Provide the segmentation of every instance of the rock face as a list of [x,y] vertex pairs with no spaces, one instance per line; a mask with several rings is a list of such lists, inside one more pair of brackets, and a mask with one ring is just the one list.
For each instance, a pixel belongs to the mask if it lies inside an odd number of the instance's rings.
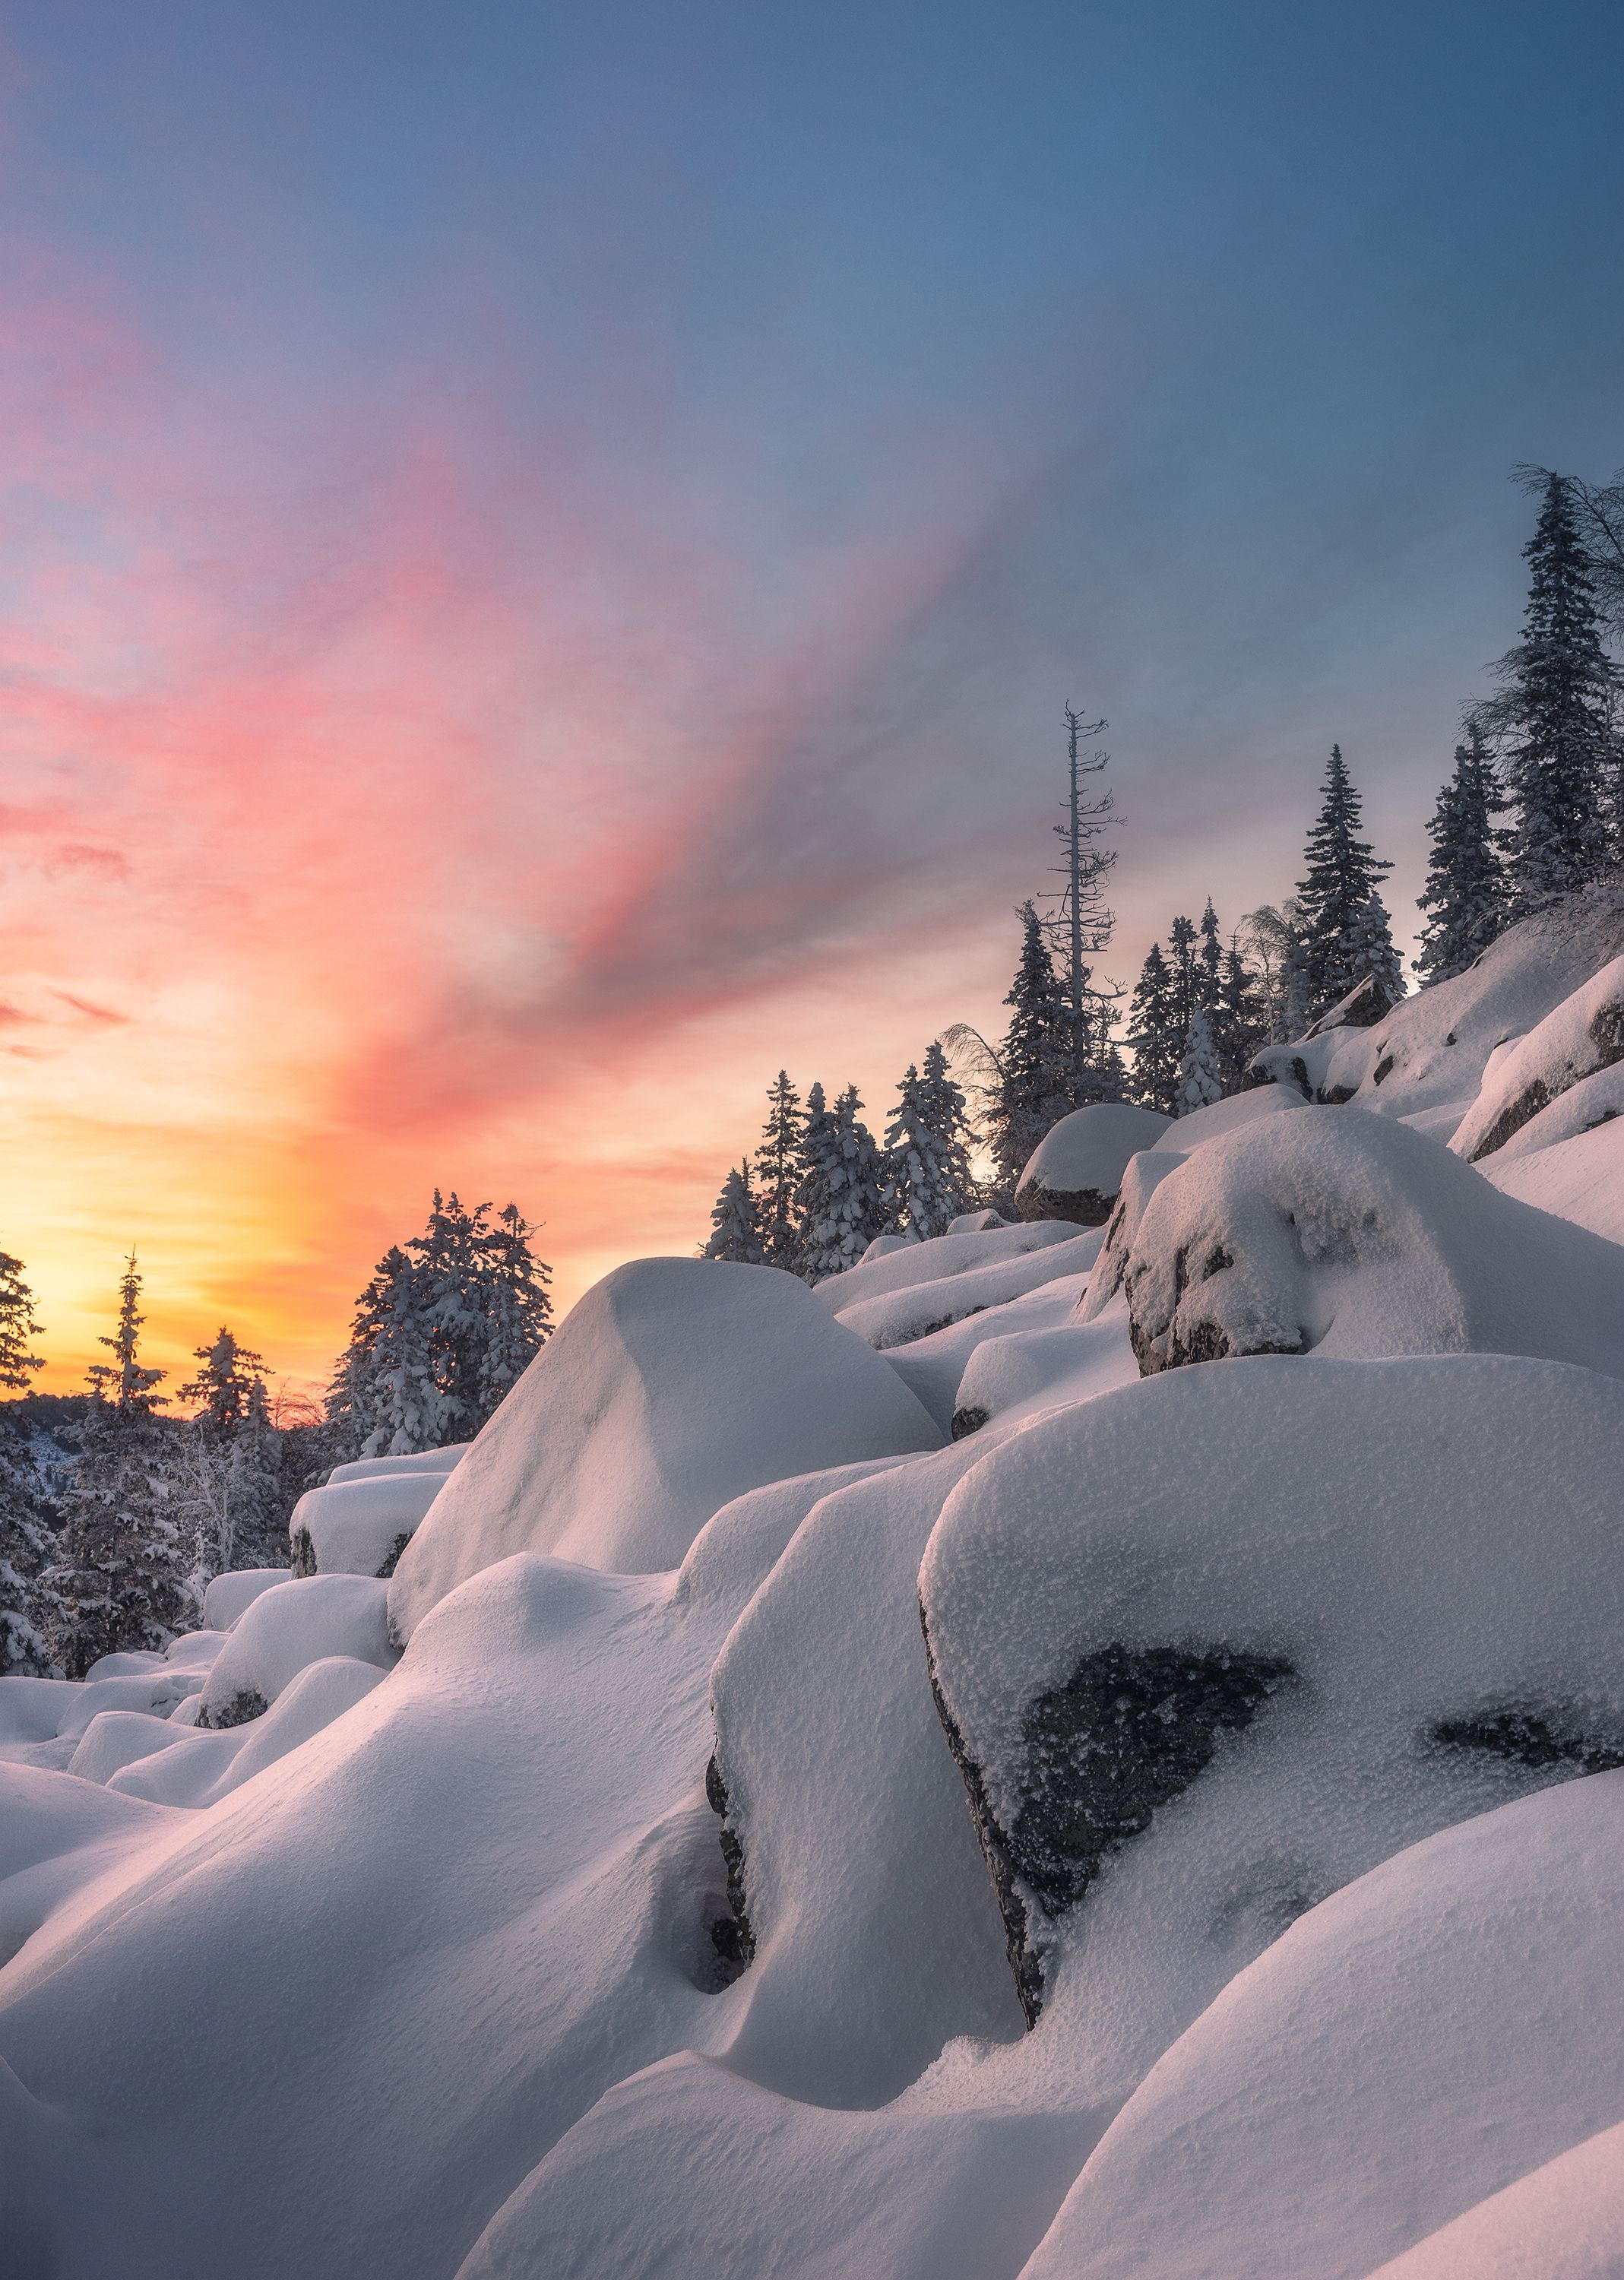
[[1489,1067],[1480,1098],[1466,1113],[1451,1144],[1457,1152],[1475,1162],[1497,1152],[1572,1088],[1624,1060],[1624,959],[1611,963],[1556,1008]]
[[1051,1128],[1025,1167],[1017,1190],[1016,1208],[1022,1220],[1068,1220],[1086,1227],[1102,1225],[1110,1218],[1128,1163],[1135,1154],[1153,1145],[1168,1129],[1172,1121],[1150,1110],[1122,1104],[1095,1104],[1073,1112]]
[[1012,1775],[1017,1804],[1002,1826],[931,1667],[935,1699],[950,1748],[966,1782],[971,1810],[1004,1922],[1009,1958],[1026,2023],[1035,2026],[1044,2001],[1042,1953],[1033,1936],[1032,1906],[1051,1923],[1081,1901],[1108,1853],[1150,1826],[1154,1812],[1181,1792],[1211,1761],[1220,1732],[1240,1730],[1293,1672],[1285,1658],[1168,1645],[1138,1650],[1113,1642],[1082,1657],[1065,1683],[1039,1691],[1022,1716],[1020,1752]]

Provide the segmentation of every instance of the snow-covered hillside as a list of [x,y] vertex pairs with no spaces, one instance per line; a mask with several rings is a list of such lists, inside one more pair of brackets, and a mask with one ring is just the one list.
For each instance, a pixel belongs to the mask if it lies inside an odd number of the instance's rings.
[[1083,1109],[1058,1129],[1023,1192],[1046,1216],[889,1244],[814,1291],[772,1268],[664,1259],[624,1267],[583,1299],[469,1449],[346,1467],[294,1514],[296,1569],[219,1578],[197,1634],[67,1682],[0,1679],[0,2171],[6,2280],[1604,2280],[1624,2265],[1624,893],[1597,890],[1509,933],[1472,969],[1359,1029],[1339,1026],[1262,1056],[1254,1090],[1175,1121]]

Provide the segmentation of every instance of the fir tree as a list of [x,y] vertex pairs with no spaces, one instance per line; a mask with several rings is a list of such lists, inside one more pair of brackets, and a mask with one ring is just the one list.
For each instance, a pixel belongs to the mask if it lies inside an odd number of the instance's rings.
[[194,1380],[180,1388],[180,1398],[203,1404],[201,1414],[195,1421],[207,1431],[222,1438],[229,1438],[244,1421],[255,1384],[262,1384],[265,1365],[261,1356],[240,1345],[231,1329],[222,1325],[212,1345],[194,1350],[195,1358],[203,1365]]
[[155,1413],[166,1398],[155,1392],[165,1374],[140,1361],[142,1278],[132,1251],[120,1285],[120,1306],[116,1333],[101,1340],[115,1359],[88,1372],[93,1396],[82,1430],[81,1452],[62,1501],[63,1524],[45,1580],[56,1601],[50,1637],[52,1657],[75,1679],[104,1655],[134,1648],[161,1652],[189,1617],[185,1546],[173,1511],[174,1487],[171,1434]]
[[796,1273],[800,1267],[800,1249],[796,1197],[804,1169],[802,1147],[803,1119],[799,1095],[783,1069],[768,1090],[769,1113],[755,1158],[757,1206],[764,1262]]
[[1177,1091],[1178,1113],[1181,1116],[1212,1105],[1223,1098],[1223,1087],[1217,1053],[1205,1010],[1198,1004],[1193,1012],[1180,1065]]
[[1428,916],[1416,968],[1425,982],[1435,982],[1465,971],[1497,936],[1508,921],[1507,887],[1493,817],[1505,805],[1477,724],[1471,724],[1468,743],[1456,746],[1454,776],[1441,789],[1428,831],[1434,845],[1427,883],[1418,905]]
[[1198,1003],[1210,1013],[1218,1005],[1221,985],[1223,965],[1223,952],[1218,921],[1212,900],[1208,897],[1199,930],[1200,945],[1196,956],[1196,988]]
[[1071,1095],[1070,1021],[1041,922],[1032,904],[1021,905],[1022,944],[1020,964],[1004,1003],[1012,1007],[1012,1019],[997,1061],[991,1107],[992,1150],[1003,1186],[1012,1193],[1028,1160],[1048,1131],[1076,1105]]
[[1209,1017],[1225,1097],[1239,1092],[1246,1068],[1255,1053],[1268,1041],[1267,1028],[1260,1010],[1258,987],[1238,949],[1233,946],[1224,951],[1216,1001]]
[[187,1590],[198,1610],[212,1578],[234,1568],[281,1564],[287,1559],[285,1505],[281,1490],[280,1437],[269,1415],[262,1357],[242,1345],[224,1325],[211,1345],[194,1350],[202,1367],[194,1380],[180,1389],[181,1398],[202,1403],[201,1410],[184,1429],[173,1460],[174,1488],[170,1509],[185,1548]]
[[1187,916],[1180,915],[1174,918],[1169,931],[1170,968],[1172,979],[1171,1013],[1180,1053],[1195,1010],[1202,1001],[1199,976],[1196,954],[1197,929]]
[[1320,813],[1305,843],[1306,876],[1298,888],[1305,973],[1312,1015],[1319,1016],[1370,974],[1375,974],[1394,1003],[1403,992],[1402,974],[1377,882],[1392,867],[1358,836],[1362,810],[1338,745],[1333,745]]
[[1054,828],[1066,851],[1057,911],[1044,927],[1058,964],[1058,990],[1065,1012],[1066,1098],[1071,1109],[1096,1100],[1121,1098],[1120,1059],[1108,1051],[1112,994],[1095,990],[1090,959],[1108,944],[1115,920],[1104,902],[1104,882],[1116,857],[1099,843],[1109,828],[1114,799],[1109,790],[1090,799],[1086,796],[1086,779],[1102,774],[1110,758],[1097,743],[1105,721],[1087,721],[1069,705],[1066,708],[1069,776],[1066,820]]
[[[17,1405],[8,1404],[0,1412],[0,1675],[48,1675],[51,1666],[47,1638],[49,1595],[41,1581],[54,1546],[51,1520],[25,1431],[18,1429]],[[40,1329],[29,1286],[23,1281],[23,1261],[0,1251],[0,1386],[17,1392],[27,1387],[30,1373],[42,1367],[42,1358],[28,1351]]]
[[899,1099],[887,1128],[884,1190],[888,1229],[927,1239],[944,1233],[950,1221],[963,1211],[973,1187],[968,1155],[964,1093],[950,1076],[941,1044],[934,1041],[926,1055],[923,1077],[912,1064],[898,1086]]
[[1175,1114],[1178,1073],[1183,1032],[1175,1025],[1175,982],[1158,944],[1153,944],[1146,957],[1131,999],[1127,1041],[1134,1054],[1134,1095],[1139,1105],[1168,1115]]
[[[708,1259],[754,1265],[765,1263],[754,1194],[751,1190],[748,1159],[729,1171],[712,1213],[712,1233],[701,1253]],[[821,1106],[821,1088],[814,1086],[812,1091]]]
[[1613,751],[1612,708],[1620,676],[1604,651],[1595,586],[1567,480],[1547,470],[1526,470],[1522,476],[1543,493],[1535,534],[1523,551],[1532,572],[1521,639],[1496,666],[1499,691],[1474,716],[1501,753],[1517,812],[1510,840],[1508,873],[1518,907],[1527,908],[1581,886],[1598,874],[1611,858],[1606,799]]
[[861,1102],[852,1084],[838,1097],[831,1119],[820,1120],[811,1140],[812,1150],[804,1174],[806,1206],[801,1271],[808,1281],[818,1282],[857,1264],[872,1240],[886,1227],[885,1167],[873,1136],[859,1119]]
[[462,1430],[470,1437],[485,1424],[550,1336],[553,1328],[550,1267],[535,1256],[531,1239],[536,1229],[511,1201],[488,1227],[481,1221],[477,1261],[483,1320],[476,1367],[470,1381],[472,1408],[461,1421]]

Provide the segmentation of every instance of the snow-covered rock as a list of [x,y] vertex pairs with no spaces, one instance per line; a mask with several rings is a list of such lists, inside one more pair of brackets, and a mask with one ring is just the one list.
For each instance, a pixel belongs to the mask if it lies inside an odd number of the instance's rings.
[[1208,1143],[1179,1163],[1143,1205],[1131,1240],[1094,1279],[1083,1312],[1096,1314],[1113,1294],[1109,1267],[1115,1266],[1128,1298],[1135,1352],[1145,1374],[1229,1354],[1320,1352],[1328,1356],[1492,1352],[1548,1356],[1624,1375],[1624,1252],[1583,1230],[1515,1205],[1451,1152],[1393,1121],[1322,1107],[1267,1119]]
[[[109,1798],[103,1787],[56,1772],[0,1763],[0,1966],[10,1961],[48,1919],[82,1890],[132,1857],[165,1830],[171,1818],[140,1802]],[[12,2203],[5,2202],[0,2220],[9,2229],[15,2213]],[[10,2118],[0,2109],[0,2148],[4,2148]],[[4,2174],[4,2151],[0,2149],[0,2176]]]
[[206,1588],[202,1612],[204,1627],[218,1631],[229,1630],[258,1595],[289,1580],[289,1568],[231,1570],[214,1577]]
[[1074,1224],[1063,1221],[1007,1225],[990,1213],[991,1225],[979,1229],[965,1229],[879,1253],[873,1244],[864,1261],[814,1285],[816,1297],[837,1317],[855,1306],[874,1298],[894,1296],[920,1283],[936,1282],[1025,1258],[1037,1251],[1069,1241],[1077,1235]]
[[1023,2002],[1058,2005],[1100,2092],[1131,2084],[1220,1988],[1299,1914],[1406,1845],[1531,1789],[1624,1760],[1624,1632],[1620,1632],[1617,1469],[1624,1438],[1624,1386],[1592,1372],[1496,1355],[1368,1362],[1253,1359],[1181,1370],[1043,1416],[997,1444],[946,1499],[920,1576],[943,1722],[959,1760],[997,1890]]
[[1624,2013],[1616,1960],[1624,1944],[1624,1774],[1612,1772],[1505,1806],[1407,1849],[1313,1908],[1232,1983],[1153,2069],[1088,2162],[1023,2280],[1512,2280],[1606,2279],[1624,2268]]
[[422,1469],[366,1476],[334,1483],[305,1491],[296,1504],[289,1523],[294,1572],[301,1576],[337,1572],[386,1578],[450,1475],[449,1471]]
[[1088,1227],[1104,1224],[1114,1205],[1127,1163],[1135,1153],[1154,1144],[1168,1129],[1171,1120],[1151,1110],[1124,1104],[1098,1103],[1084,1106],[1062,1118],[1045,1136],[1023,1169],[1015,1195],[1019,1216],[1028,1220],[1069,1220]]
[[926,1449],[939,1444],[939,1431],[901,1380],[796,1278],[771,1268],[658,1258],[617,1269],[575,1306],[487,1425],[402,1555],[389,1591],[396,1636],[407,1639],[424,1614],[470,1575],[519,1549],[548,1552],[607,1569],[634,1572],[677,1568],[705,1521],[747,1489],[825,1467]]
[[1263,1118],[1306,1105],[1304,1097],[1295,1087],[1269,1082],[1190,1112],[1168,1123],[1151,1145],[1156,1155],[1187,1155],[1196,1147]]
[[196,1731],[189,1735],[166,1729],[166,1741],[108,1773],[108,1786],[123,1795],[196,1810],[212,1805],[333,1724],[381,1683],[386,1673],[375,1665],[349,1656],[330,1656],[310,1664],[294,1676],[265,1714],[225,1731]]
[[[1097,1227],[1079,1231],[1072,1221],[1043,1222],[1034,1229],[1004,1230],[1005,1236],[1060,1229],[1063,1239],[1020,1247],[1010,1243],[1001,1254],[974,1266],[928,1258],[938,1244],[947,1252],[966,1243],[984,1243],[989,1237],[941,1237],[919,1244],[916,1255],[925,1270],[891,1290],[850,1299],[840,1310],[838,1320],[878,1351],[889,1353],[1051,1283],[1086,1275],[1093,1267],[1104,1236]],[[927,1272],[936,1263],[946,1267],[939,1279]],[[819,1295],[826,1295],[831,1285],[820,1285]]]
[[364,1479],[396,1478],[415,1473],[450,1473],[458,1465],[473,1444],[460,1443],[407,1454],[350,1460],[333,1467],[327,1475],[327,1484]]
[[[1532,1029],[1514,1042],[1488,1068],[1476,1102],[1465,1116],[1450,1145],[1473,1162],[1490,1156],[1584,1080],[1612,1070],[1624,1059],[1624,956],[1614,959],[1567,997]],[[1552,1127],[1551,1138],[1569,1136]]]
[[1412,995],[1371,1028],[1340,1028],[1265,1050],[1254,1058],[1252,1070],[1258,1078],[1292,1084],[1327,1102],[1354,1099],[1386,1116],[1399,1117],[1475,1096],[1491,1053],[1503,1043],[1522,1037],[1610,962],[1624,955],[1624,879],[1614,877],[1550,905],[1507,930],[1466,972]]
[[205,1728],[226,1729],[261,1716],[295,1677],[310,1664],[334,1656],[354,1658],[385,1670],[393,1666],[398,1652],[389,1641],[387,1612],[388,1586],[382,1580],[348,1574],[291,1579],[256,1598],[229,1633],[204,1687],[198,1723]]

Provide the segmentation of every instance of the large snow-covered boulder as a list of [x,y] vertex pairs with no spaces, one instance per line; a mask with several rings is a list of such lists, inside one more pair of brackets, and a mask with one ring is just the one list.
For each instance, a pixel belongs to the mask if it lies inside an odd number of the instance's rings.
[[1312,1909],[1233,1983],[1157,2065],[1089,2159],[1022,2280],[1363,2280],[1379,2271],[1385,2280],[1608,2280],[1624,2268],[1624,2022],[1618,1960],[1624,1937],[1624,1775],[1614,1772],[1508,1805],[1406,1850]]
[[305,1491],[296,1504],[289,1523],[294,1572],[302,1576],[341,1572],[382,1578],[392,1575],[400,1555],[450,1476],[448,1472],[437,1469],[400,1471],[333,1483]]
[[1492,1155],[1581,1082],[1624,1062],[1624,956],[1611,961],[1490,1064],[1476,1102],[1463,1119],[1450,1145],[1473,1162]]
[[214,1577],[205,1590],[202,1617],[206,1629],[220,1631],[229,1630],[259,1595],[289,1580],[290,1568],[231,1570]]
[[1169,1123],[1151,1145],[1157,1157],[1189,1155],[1194,1148],[1265,1117],[1298,1109],[1308,1104],[1295,1087],[1269,1082],[1188,1113]]
[[1145,1200],[1130,1242],[1105,1259],[1082,1310],[1096,1315],[1120,1286],[1128,1293],[1135,1348],[1144,1374],[1233,1354],[1375,1355],[1480,1351],[1548,1356],[1624,1375],[1624,1252],[1582,1229],[1514,1203],[1437,1143],[1390,1121],[1322,1107],[1267,1119],[1207,1144],[1180,1162]]
[[749,1489],[805,1471],[939,1446],[940,1431],[896,1375],[797,1279],[774,1269],[701,1260],[652,1259],[619,1268],[579,1302],[485,1428],[401,1557],[390,1586],[390,1614],[398,1636],[407,1639],[424,1614],[469,1575],[518,1550],[543,1551],[605,1569],[633,1572],[676,1568],[711,1514]]
[[1003,1911],[1018,1985],[1029,2015],[1054,2002],[1091,2063],[1128,2085],[1237,1970],[1306,1908],[1405,1845],[1528,1790],[1624,1761],[1624,1637],[1618,1618],[1624,1559],[1617,1492],[1624,1385],[1586,1370],[1495,1355],[1355,1362],[1255,1359],[1179,1371],[1036,1419],[995,1446],[948,1497],[920,1570],[920,1594],[943,1725],[961,1768]]
[[1151,1110],[1126,1104],[1098,1103],[1086,1105],[1062,1118],[1045,1136],[1023,1169],[1016,1191],[1016,1208],[1022,1220],[1069,1220],[1087,1227],[1103,1225],[1110,1215],[1120,1187],[1122,1173],[1132,1155],[1154,1144],[1167,1131],[1171,1120]]
[[398,1658],[388,1635],[387,1584],[379,1579],[347,1574],[291,1579],[257,1598],[231,1630],[204,1684],[198,1724],[207,1729],[228,1728],[261,1716],[305,1667],[328,1657],[349,1656],[388,1670]]
[[1255,1080],[1296,1083],[1312,1097],[1331,1103],[1354,1099],[1386,1116],[1401,1117],[1474,1098],[1494,1049],[1530,1032],[1567,998],[1624,952],[1624,879],[1613,877],[1553,904],[1510,928],[1464,973],[1412,995],[1371,1028],[1339,1028],[1263,1050],[1251,1065]]

